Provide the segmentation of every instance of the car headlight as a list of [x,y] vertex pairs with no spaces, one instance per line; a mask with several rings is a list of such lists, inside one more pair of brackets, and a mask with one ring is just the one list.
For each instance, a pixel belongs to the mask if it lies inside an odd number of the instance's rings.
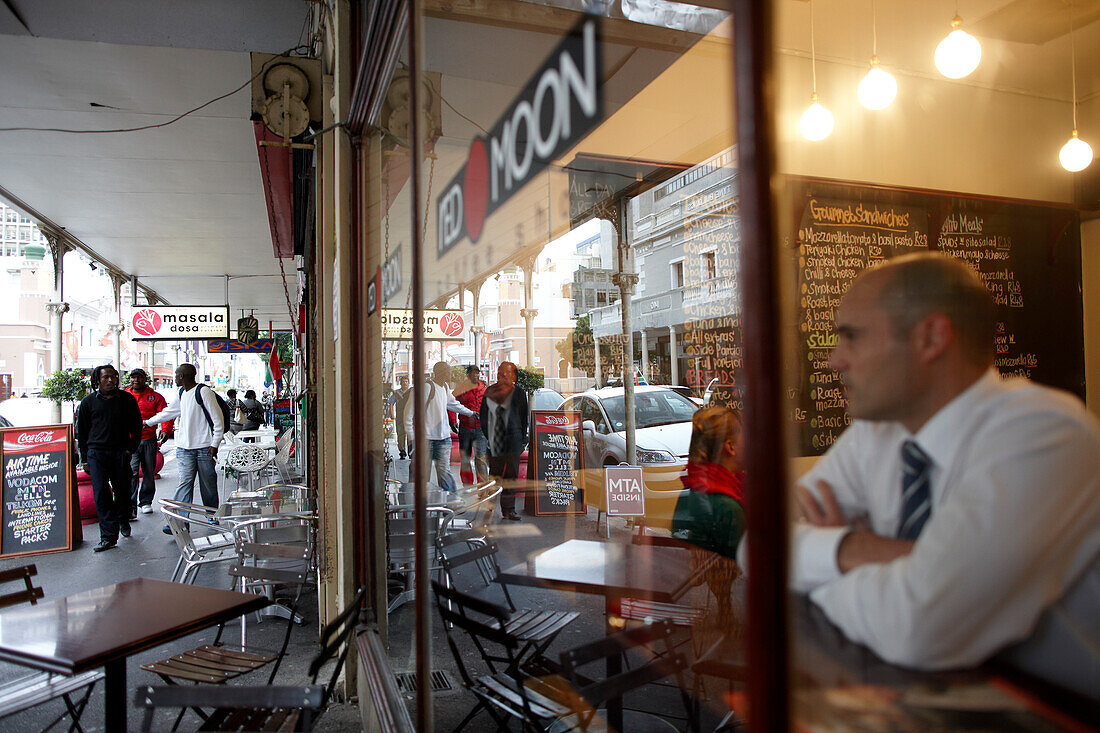
[[639,464],[663,464],[676,463],[678,459],[669,452],[661,450],[650,450],[638,448],[636,450],[637,460]]

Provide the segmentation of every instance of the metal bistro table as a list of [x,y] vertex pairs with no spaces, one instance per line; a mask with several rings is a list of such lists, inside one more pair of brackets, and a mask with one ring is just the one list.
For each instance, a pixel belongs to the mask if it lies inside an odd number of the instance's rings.
[[[690,552],[683,548],[667,546],[622,544],[572,539],[532,557],[525,564],[508,569],[498,576],[499,582],[518,585],[601,595],[605,598],[605,627],[608,635],[618,630],[610,625],[611,617],[618,613],[623,598],[638,598],[665,603],[675,603],[693,584],[701,569],[692,567]],[[616,698],[608,702],[608,724],[611,730],[622,730],[622,699]],[[621,656],[610,654],[607,658],[607,676],[621,673]]]
[[250,612],[264,608],[270,602],[262,596],[143,578],[137,578],[29,606],[18,606],[0,610],[0,659],[27,667],[71,676],[100,667],[105,669],[105,730],[115,733],[127,730],[126,660],[130,656]]

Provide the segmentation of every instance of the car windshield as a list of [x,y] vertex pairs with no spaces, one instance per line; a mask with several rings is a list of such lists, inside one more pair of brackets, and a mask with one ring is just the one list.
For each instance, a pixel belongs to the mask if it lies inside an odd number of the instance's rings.
[[561,394],[551,389],[546,388],[535,391],[534,398],[534,409],[541,410],[557,410],[564,399]]
[[[670,390],[661,390],[635,393],[635,426],[639,429],[667,424],[690,421],[696,409],[696,404]],[[616,433],[625,429],[624,396],[616,396],[601,399],[602,404]]]

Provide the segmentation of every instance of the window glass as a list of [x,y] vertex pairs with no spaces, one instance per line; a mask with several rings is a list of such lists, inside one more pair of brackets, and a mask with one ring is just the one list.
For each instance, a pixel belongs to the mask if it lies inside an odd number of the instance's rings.
[[[649,623],[659,608],[684,651],[685,669],[699,650],[745,623],[730,610],[745,589],[733,587],[734,553],[744,531],[742,502],[698,483],[684,491],[696,403],[658,385],[676,385],[701,393],[715,378],[714,408],[741,407],[738,157],[734,129],[732,23],[726,11],[681,4],[604,5],[597,19],[578,14],[575,3],[542,3],[508,2],[482,8],[425,5],[422,78],[424,161],[408,161],[408,115],[400,108],[409,69],[400,63],[380,122],[388,144],[378,200],[400,202],[406,221],[413,201],[410,184],[385,166],[408,162],[420,185],[424,267],[421,304],[431,320],[423,354],[409,353],[409,365],[424,364],[462,405],[504,405],[504,419],[489,409],[477,424],[461,409],[453,422],[441,405],[425,409],[422,454],[438,517],[454,517],[431,531],[473,530],[496,556],[504,582],[487,583],[476,565],[454,572],[452,588],[483,600],[547,614],[540,621],[559,631],[545,641],[549,660],[560,664],[562,651]],[[623,731],[622,709],[642,699],[680,729],[689,727],[680,691],[702,706],[701,729],[713,730],[730,709],[716,687],[705,696],[674,676],[597,705],[607,711],[609,728]],[[434,612],[434,667],[459,687],[463,668],[474,678],[490,672],[468,628],[446,627]],[[407,670],[415,646],[413,606],[399,603],[389,617],[391,654],[397,671]],[[557,556],[590,576],[585,593],[559,579],[518,576]],[[470,708],[438,694],[433,708],[437,729],[455,729]],[[530,414],[545,399],[539,389],[552,390],[582,417]],[[391,445],[391,476],[407,481],[412,464]],[[602,662],[561,678],[576,688],[582,676],[606,674]],[[395,597],[402,598],[408,573],[392,573]],[[408,344],[391,338],[382,353],[402,353]],[[649,654],[640,648],[629,655],[632,670]],[[479,504],[484,480],[498,493]],[[740,424],[731,412],[721,428],[732,432]],[[483,386],[467,378],[467,367],[476,366]],[[622,587],[634,588],[627,603],[616,596]],[[390,225],[391,250],[401,235]],[[490,724],[482,712],[470,727]],[[459,654],[440,642],[448,634]]]

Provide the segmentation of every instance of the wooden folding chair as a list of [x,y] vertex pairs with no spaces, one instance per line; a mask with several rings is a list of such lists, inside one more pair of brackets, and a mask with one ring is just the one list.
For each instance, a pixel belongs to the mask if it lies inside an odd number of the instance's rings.
[[[311,731],[331,698],[357,625],[366,590],[362,587],[341,614],[323,629],[319,640],[321,649],[311,662],[309,669],[310,681],[308,685],[251,687],[211,685],[155,687],[146,685],[136,690],[135,705],[145,709],[142,731],[152,731],[156,709],[182,707],[181,714],[188,709],[213,708],[200,729],[206,731]],[[321,671],[329,662],[334,664],[326,685],[316,684]]]

